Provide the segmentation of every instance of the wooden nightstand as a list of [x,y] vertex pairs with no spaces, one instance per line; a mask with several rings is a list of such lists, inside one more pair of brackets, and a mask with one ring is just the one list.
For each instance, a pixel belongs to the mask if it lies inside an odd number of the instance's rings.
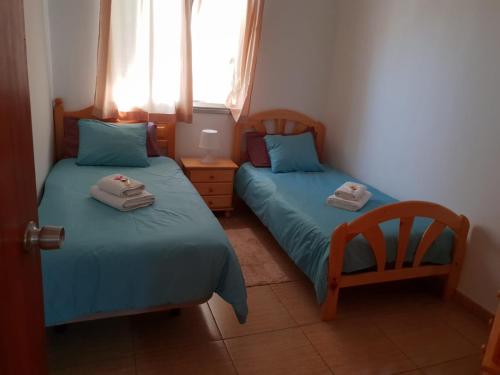
[[202,163],[199,158],[181,158],[182,167],[185,173],[205,201],[209,208],[213,211],[225,211],[225,216],[230,216],[233,209],[233,181],[235,172],[238,167],[235,163],[227,159],[219,159],[213,163],[207,164]]

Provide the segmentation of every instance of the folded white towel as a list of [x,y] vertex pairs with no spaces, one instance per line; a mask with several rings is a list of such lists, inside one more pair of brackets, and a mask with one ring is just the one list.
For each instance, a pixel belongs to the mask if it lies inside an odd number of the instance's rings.
[[102,178],[98,181],[97,185],[101,190],[119,197],[128,197],[138,195],[142,193],[145,187],[143,183],[139,181],[130,178],[124,175],[117,174],[113,174]]
[[90,190],[90,194],[93,198],[97,200],[121,211],[128,211],[133,210],[139,208],[148,206],[154,203],[155,197],[154,195],[144,190],[140,194],[130,197],[119,197],[101,190],[97,185],[93,185]]
[[357,183],[348,181],[346,182],[336,190],[334,194],[338,197],[346,200],[350,200],[354,201],[359,200],[364,196],[364,194],[367,190],[366,186],[362,184]]
[[363,207],[369,200],[372,196],[372,193],[366,190],[362,196],[361,196],[359,200],[353,201],[355,200],[347,200],[339,197],[334,194],[327,198],[327,204],[331,206],[351,211],[357,211]]

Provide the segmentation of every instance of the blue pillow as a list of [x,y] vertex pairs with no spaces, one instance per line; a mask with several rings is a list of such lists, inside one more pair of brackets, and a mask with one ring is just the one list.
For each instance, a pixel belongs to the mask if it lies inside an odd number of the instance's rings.
[[76,163],[79,165],[95,165],[110,166],[133,167],[145,167],[149,166],[146,143],[147,135],[147,130],[144,124],[133,124],[119,125],[93,120],[81,120],[78,122],[79,130],[79,144],[78,155]]
[[311,132],[307,132],[297,135],[266,135],[264,138],[271,162],[271,169],[273,173],[298,171],[307,172],[322,172],[323,168],[319,162],[316,150],[313,136]]

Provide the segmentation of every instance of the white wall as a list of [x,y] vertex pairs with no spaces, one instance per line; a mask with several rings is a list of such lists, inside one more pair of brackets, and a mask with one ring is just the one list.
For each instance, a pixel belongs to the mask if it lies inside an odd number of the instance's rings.
[[28,72],[32,123],[37,191],[39,195],[43,186],[44,181],[52,164],[53,158],[53,134],[51,100],[52,95],[49,60],[50,56],[50,50],[47,35],[47,10],[45,1],[35,0],[24,0],[24,10]]
[[96,75],[98,34],[99,28],[99,0],[47,0],[49,5],[50,32],[54,96],[63,98],[67,109],[72,110],[81,109],[93,103]]
[[[258,58],[254,91],[251,104],[251,111],[282,107],[295,109],[316,116],[320,115],[325,102],[326,82],[323,78],[328,71],[330,50],[324,47],[329,44],[332,36],[331,28],[332,6],[331,0],[316,0],[305,2],[301,0],[266,0],[261,45],[261,50]],[[66,109],[73,110],[82,108],[93,104],[95,83],[98,28],[99,0],[49,0],[51,40],[52,48],[54,96],[63,98]],[[195,113],[193,124],[178,124],[176,146],[178,157],[199,155],[198,143],[200,130],[204,128],[217,128],[221,135],[221,143],[220,156],[230,156],[234,122],[229,114],[217,114]]]
[[330,84],[325,120],[329,123],[328,146],[330,161],[338,167],[400,199],[421,199],[439,202],[469,217],[472,224],[469,249],[459,288],[466,295],[492,311],[496,304],[495,294],[500,287],[500,182],[500,40],[500,2],[496,0],[376,0],[335,0],[336,26]]
[[326,101],[326,95],[327,83],[325,78],[329,73],[331,49],[326,47],[332,44],[333,28],[333,4],[331,0],[315,0],[311,1],[295,0],[266,0],[265,4],[261,43],[256,70],[256,75],[251,106],[251,112],[277,108],[287,108],[296,110],[317,118],[323,114]]

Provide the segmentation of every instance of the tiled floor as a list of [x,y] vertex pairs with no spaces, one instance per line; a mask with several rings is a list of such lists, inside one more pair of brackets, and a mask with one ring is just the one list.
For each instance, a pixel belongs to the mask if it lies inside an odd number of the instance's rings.
[[[183,310],[180,316],[172,316],[167,313],[157,313],[69,325],[63,333],[48,329],[49,366],[52,374],[292,374],[429,374],[471,375],[479,373],[480,347],[487,339],[487,325],[457,305],[444,303],[430,292],[421,287],[422,283],[391,284],[349,289],[341,293],[338,319],[327,324],[321,321],[311,284],[299,273],[285,255],[279,261],[295,275],[292,282],[248,288],[249,316],[246,325],[239,325],[230,307],[216,296],[204,305]],[[276,252],[277,246],[255,218],[245,213],[228,219],[220,218],[224,227],[247,226],[263,232],[263,237],[271,250]]]

